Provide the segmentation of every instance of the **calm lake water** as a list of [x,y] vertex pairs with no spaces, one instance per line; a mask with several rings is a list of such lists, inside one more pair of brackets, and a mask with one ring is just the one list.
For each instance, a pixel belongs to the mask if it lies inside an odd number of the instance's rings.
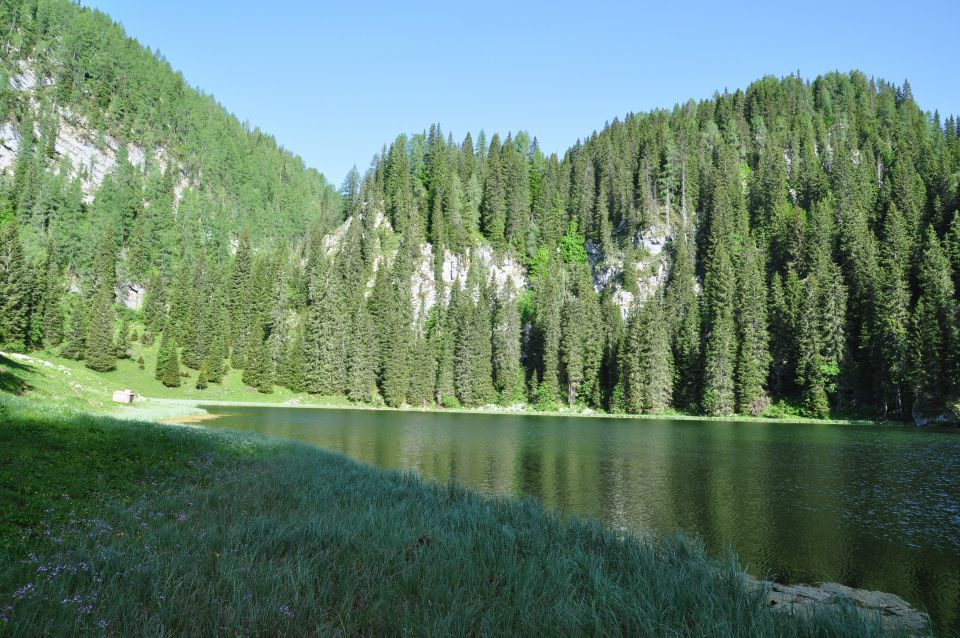
[[306,442],[382,468],[413,469],[425,478],[442,481],[452,478],[485,494],[534,496],[550,507],[571,514],[596,516],[610,527],[700,536],[714,555],[731,546],[750,573],[790,582],[836,581],[855,587],[896,593],[929,612],[941,631],[960,633],[960,433],[891,426],[851,426],[674,420],[585,418],[230,406],[207,408],[223,417],[204,423],[209,427],[249,431]]

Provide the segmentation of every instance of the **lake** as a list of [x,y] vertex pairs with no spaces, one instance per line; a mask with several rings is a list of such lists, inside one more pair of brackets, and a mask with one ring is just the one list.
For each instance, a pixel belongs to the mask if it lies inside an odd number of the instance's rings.
[[941,632],[960,632],[960,432],[926,431],[910,427],[507,415],[268,407],[210,406],[205,409],[221,417],[204,423],[208,427],[254,432],[305,442],[378,467],[414,470],[427,480],[453,479],[488,495],[533,496],[549,507],[571,514],[595,516],[612,528],[661,534],[681,533],[701,538],[714,556],[732,547],[749,573],[789,582],[837,581],[850,586],[896,593],[930,613]]

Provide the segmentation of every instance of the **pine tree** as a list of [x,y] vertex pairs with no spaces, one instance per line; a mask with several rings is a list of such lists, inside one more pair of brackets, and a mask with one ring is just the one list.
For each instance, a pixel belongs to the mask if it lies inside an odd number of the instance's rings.
[[355,303],[355,309],[350,324],[350,332],[348,364],[348,384],[347,393],[349,398],[354,401],[364,403],[375,403],[377,399],[375,368],[372,346],[375,341],[375,333],[373,324],[368,311],[366,301],[361,297]]
[[764,268],[759,251],[754,241],[749,241],[740,259],[737,297],[739,345],[736,368],[736,388],[737,408],[740,413],[755,416],[761,415],[769,403],[766,387],[770,363],[768,326],[767,321],[767,300]]
[[735,358],[737,347],[733,311],[735,280],[733,269],[727,249],[717,247],[713,259],[708,264],[704,284],[704,293],[707,315],[704,330],[705,345],[704,356],[704,373],[702,407],[705,413],[714,416],[732,414],[735,405],[734,386]]
[[181,376],[178,351],[176,342],[171,339],[169,342],[168,356],[165,358],[159,380],[167,387],[173,388],[181,386]]
[[113,290],[104,288],[98,295],[91,312],[85,344],[85,366],[100,373],[116,369],[116,345],[114,339],[114,326],[116,317]]
[[22,350],[26,348],[31,291],[28,285],[28,273],[22,246],[16,228],[12,222],[0,224],[0,345],[15,350]]
[[502,246],[505,240],[506,216],[506,205],[505,180],[501,157],[501,146],[498,134],[494,134],[492,138],[484,172],[483,194],[480,212],[483,232],[488,239],[496,246]]
[[[706,414],[715,416],[732,414],[735,406],[734,380],[736,355],[738,346],[733,310],[735,301],[735,275],[732,262],[731,245],[737,236],[739,225],[736,205],[731,195],[731,186],[718,179],[718,183],[714,186],[713,207],[709,220],[708,246],[703,288],[704,310],[704,324],[703,385],[702,408]],[[722,176],[729,180],[731,176],[727,174]]]
[[61,356],[68,359],[75,360],[81,360],[86,350],[87,318],[86,305],[83,300],[78,297],[72,301],[71,306],[68,332],[66,342],[61,349]]
[[195,386],[195,388],[199,390],[203,390],[207,389],[209,382],[207,370],[205,361],[200,367],[197,380]]
[[696,282],[692,251],[695,245],[688,240],[686,231],[682,230],[671,246],[672,252],[672,261],[666,286],[664,303],[666,317],[670,324],[671,348],[675,364],[674,395],[677,405],[689,409],[695,409],[699,401],[700,359],[700,323],[699,300],[695,289]]
[[673,389],[673,362],[668,329],[663,313],[663,299],[657,296],[647,301],[641,308],[633,312],[628,327],[624,346],[623,363],[624,367],[622,383],[625,404],[628,411],[634,413],[659,413],[671,408]]
[[500,292],[496,297],[494,305],[493,332],[493,363],[494,385],[502,403],[507,406],[524,400],[524,381],[520,358],[521,354],[521,331],[519,310],[516,303],[516,293],[512,280],[508,278]]
[[157,357],[155,371],[155,379],[162,380],[166,370],[169,359],[174,356],[174,346],[170,327],[168,322],[164,327],[157,353]]
[[253,267],[253,254],[248,231],[244,229],[239,241],[232,268],[230,290],[230,340],[232,347],[232,363],[234,368],[242,368],[245,357],[245,349],[248,335],[251,328],[252,303],[251,296],[251,283]]
[[912,323],[911,348],[913,355],[911,376],[917,402],[922,409],[931,406],[935,408],[947,401],[955,399],[960,379],[958,375],[958,358],[960,354],[960,337],[957,324],[953,285],[950,275],[950,265],[934,229],[930,227],[926,230],[918,268],[918,282],[919,296],[915,305]]
[[347,336],[349,318],[344,313],[343,294],[339,279],[331,264],[326,264],[318,273],[311,287],[311,304],[308,310],[305,340],[306,353],[305,386],[309,393],[333,396],[345,392],[347,385]]
[[891,204],[885,219],[880,254],[880,278],[876,291],[876,310],[875,322],[878,371],[882,393],[883,413],[903,417],[910,397],[906,386],[909,370],[908,362],[909,352],[910,295],[906,274],[908,263],[905,257],[906,243],[904,222],[895,204]]
[[101,372],[112,370],[116,368],[116,346],[114,340],[114,331],[116,316],[115,308],[116,262],[116,240],[112,230],[108,228],[98,245],[94,264],[91,300],[92,306],[88,322],[84,357],[88,368]]
[[567,388],[566,397],[568,405],[573,406],[577,401],[584,374],[583,332],[585,327],[579,300],[571,295],[564,300],[561,312],[561,336],[560,343],[561,361]]
[[63,338],[64,321],[63,300],[63,279],[58,262],[57,252],[51,241],[47,247],[44,272],[43,310],[41,320],[43,341],[46,346],[59,346]]

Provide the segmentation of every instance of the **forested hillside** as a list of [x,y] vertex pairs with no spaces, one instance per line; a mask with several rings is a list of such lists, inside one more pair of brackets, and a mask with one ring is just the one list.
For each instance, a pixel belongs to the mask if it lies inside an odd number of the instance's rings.
[[[560,156],[544,154],[528,133],[454,138],[437,126],[385,146],[364,174],[351,173],[339,194],[260,131],[250,131],[100,14],[57,1],[0,4],[4,43],[0,112],[16,151],[3,178],[0,241],[0,344],[26,349],[55,348],[97,370],[111,370],[130,338],[161,341],[156,376],[172,387],[184,382],[181,366],[196,370],[197,387],[220,382],[228,365],[243,370],[245,383],[267,393],[275,386],[372,403],[455,406],[534,404],[548,410],[564,404],[608,411],[655,413],[674,409],[708,415],[801,413],[813,416],[854,413],[894,418],[938,414],[957,400],[960,375],[957,287],[960,283],[960,121],[922,112],[909,90],[858,73],[762,79],[744,90],[613,121]],[[92,137],[113,161],[98,181],[96,167],[71,165],[63,130]],[[123,292],[130,281],[147,290],[142,304]]]
[[0,202],[0,220],[15,216],[23,239],[35,253],[49,241],[57,251],[57,263],[84,279],[93,263],[93,248],[106,231],[114,232],[114,248],[120,255],[120,277],[140,285],[187,254],[199,251],[223,252],[245,226],[258,246],[280,239],[295,240],[316,222],[334,222],[341,212],[337,195],[321,175],[278,146],[273,138],[240,122],[210,97],[193,90],[165,61],[130,39],[103,13],[80,8],[65,0],[3,0],[0,4],[0,168],[5,175]]

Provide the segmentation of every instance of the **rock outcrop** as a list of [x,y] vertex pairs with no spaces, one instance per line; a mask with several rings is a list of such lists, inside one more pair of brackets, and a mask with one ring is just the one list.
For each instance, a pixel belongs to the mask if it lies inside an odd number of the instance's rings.
[[811,614],[826,606],[848,605],[870,619],[879,619],[884,629],[909,635],[929,635],[930,621],[928,615],[915,609],[903,599],[893,594],[852,588],[836,583],[824,583],[816,585],[797,584],[789,585],[768,581],[763,581],[747,576],[748,587],[763,589],[767,602],[774,611],[797,615]]
[[[118,140],[91,127],[83,117],[65,108],[57,110],[56,138],[54,142],[54,157],[50,162],[54,170],[58,170],[62,160],[67,159],[71,178],[79,176],[86,203],[91,202],[104,177],[113,170],[121,145]],[[13,122],[0,122],[0,174],[12,169],[19,151],[21,132]],[[164,148],[145,149],[131,143],[126,145],[127,161],[143,170],[148,160],[165,171],[175,163]],[[20,73],[10,76],[9,83],[11,89],[31,94],[38,87],[50,85],[51,79],[39,77],[27,61],[20,61]],[[183,191],[190,183],[181,175],[175,190],[175,205],[179,203]],[[35,111],[40,105],[32,95],[29,100]],[[34,136],[41,134],[39,128],[35,125]]]
[[921,427],[934,426],[951,426],[956,427],[960,426],[960,399],[954,401],[945,403],[924,401],[917,401],[913,406],[911,415],[916,425]]

